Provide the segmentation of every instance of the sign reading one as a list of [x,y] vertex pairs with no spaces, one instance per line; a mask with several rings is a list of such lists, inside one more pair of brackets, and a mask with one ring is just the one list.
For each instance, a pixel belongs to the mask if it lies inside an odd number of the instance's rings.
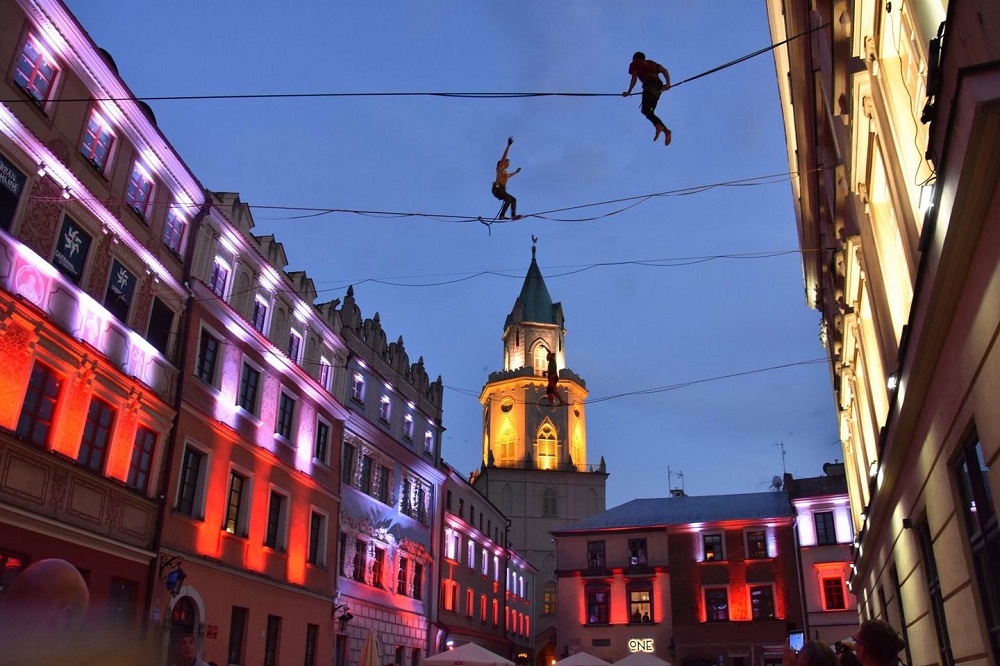
[[646,653],[655,653],[654,643],[654,639],[650,637],[645,638],[632,638],[628,640],[628,648],[631,653],[641,652]]
[[218,635],[218,627],[215,625],[208,625],[206,631],[206,638],[211,639],[216,639]]

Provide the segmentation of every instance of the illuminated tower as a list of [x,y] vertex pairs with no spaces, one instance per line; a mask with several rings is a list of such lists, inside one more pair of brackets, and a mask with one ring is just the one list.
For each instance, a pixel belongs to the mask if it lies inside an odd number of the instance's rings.
[[[479,399],[483,405],[483,443],[481,471],[473,474],[473,485],[510,519],[508,538],[510,546],[518,550],[539,570],[536,587],[535,662],[546,665],[558,654],[555,633],[556,594],[555,547],[549,531],[604,510],[606,474],[603,457],[597,465],[587,463],[585,401],[588,394],[584,380],[565,366],[566,355],[564,318],[561,304],[553,302],[535,258],[536,248],[532,245],[532,260],[519,295],[505,321],[503,333],[503,370],[491,373]],[[546,395],[547,354],[554,352],[559,375],[558,390],[569,406],[549,405]]]

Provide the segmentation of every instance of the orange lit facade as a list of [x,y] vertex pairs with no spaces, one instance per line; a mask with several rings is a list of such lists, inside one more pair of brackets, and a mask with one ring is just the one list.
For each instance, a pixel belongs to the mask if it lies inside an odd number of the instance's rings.
[[507,518],[453,469],[443,464],[448,475],[445,481],[442,547],[443,555],[438,562],[440,585],[436,652],[473,642],[517,663],[525,664],[533,662],[533,637],[535,585],[536,570],[514,549],[505,547],[509,528]]
[[821,314],[821,335],[828,352],[834,404],[838,414],[852,518],[857,533],[849,578],[862,618],[880,617],[891,623],[907,642],[904,662],[1000,664],[1000,522],[997,517],[1000,488],[1000,413],[995,407],[1000,364],[997,289],[1000,279],[1000,153],[997,149],[1000,118],[1000,18],[996,3],[980,0],[817,1],[769,0],[767,6],[773,43],[792,38],[773,52],[783,113],[793,202],[802,253],[806,303]]
[[729,666],[768,666],[781,663],[781,650],[789,627],[803,627],[792,509],[785,493],[689,497],[679,493],[674,497],[635,500],[554,531],[557,547],[560,613],[557,633],[562,655],[584,651],[612,662],[634,652],[647,652],[672,663],[699,666],[722,663]]

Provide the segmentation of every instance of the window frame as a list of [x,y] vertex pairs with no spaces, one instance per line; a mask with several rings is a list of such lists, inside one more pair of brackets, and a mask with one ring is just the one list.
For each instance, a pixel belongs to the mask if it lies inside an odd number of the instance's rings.
[[[107,400],[96,394],[91,397],[86,417],[84,430],[76,460],[85,467],[99,474],[104,474],[109,450],[113,442],[118,410]],[[100,411],[95,416],[95,408]]]
[[[819,511],[813,512],[813,519],[817,546],[835,545],[838,543],[837,539],[834,513],[832,509],[825,511]],[[821,528],[821,516],[823,524]]]
[[355,372],[352,378],[352,383],[351,387],[350,400],[355,403],[363,406],[365,401],[366,387],[366,378],[359,372]]
[[[249,533],[250,515],[252,506],[253,482],[252,475],[242,469],[235,466],[230,466],[227,485],[225,510],[223,518],[222,531],[239,538],[247,538]],[[237,478],[240,479],[239,489],[234,482]],[[234,505],[234,494],[236,501]]]
[[[730,614],[729,591],[727,586],[703,586],[703,595],[705,611],[705,621],[709,623],[730,622]],[[721,593],[724,597],[725,604],[719,606],[717,603],[714,605],[710,603],[710,595],[717,595]],[[722,609],[721,613],[725,617],[721,617],[718,609]],[[712,612],[715,608],[715,613]]]
[[223,300],[227,299],[229,285],[232,274],[232,268],[230,263],[220,256],[216,255],[207,285],[210,291]]
[[[645,624],[654,622],[654,601],[652,583],[644,581],[642,582],[630,583],[626,585],[626,607],[630,624]],[[637,594],[645,594],[647,598],[643,600],[633,598]],[[639,615],[639,619],[635,619],[635,615]],[[645,612],[641,611],[645,608]]]
[[[195,364],[195,376],[202,381],[218,389],[218,366],[219,356],[223,346],[222,337],[209,327],[202,325],[199,332],[198,353]],[[210,341],[215,343],[215,347],[211,352],[211,360],[206,361],[206,346],[206,338]],[[206,369],[206,364],[211,365]]]
[[117,139],[117,135],[112,125],[103,112],[96,106],[92,106],[83,129],[80,144],[80,155],[103,176],[107,174],[111,163],[114,149]]
[[125,204],[144,221],[148,223],[149,211],[155,190],[155,181],[150,170],[137,158],[133,163],[125,189]]
[[[310,512],[309,540],[307,546],[307,564],[325,569],[327,562],[327,547],[329,523],[329,514],[312,505]],[[320,522],[318,528],[315,522],[317,517]]]
[[[36,360],[32,368],[15,431],[23,439],[40,448],[48,449],[49,441],[58,412],[59,402],[63,386],[63,378],[54,368],[43,362]],[[40,376],[36,387],[35,376]],[[33,404],[29,411],[29,398]],[[39,431],[41,425],[44,430],[43,434]],[[44,376],[35,374],[43,371]],[[39,442],[37,434],[42,434]]]
[[[824,575],[820,577],[820,586],[824,611],[842,611],[847,610],[847,599],[844,580],[842,576],[836,576]],[[831,602],[831,596],[836,596],[839,595],[839,606]]]
[[[747,586],[748,591],[749,605],[751,612],[751,618],[756,621],[768,621],[777,619],[775,601],[774,585],[769,583],[762,583]],[[770,615],[758,615],[758,610],[754,605],[754,590],[760,590],[762,593],[766,591],[766,595],[761,597],[762,600],[766,599],[769,604],[770,611]],[[767,609],[765,604],[762,608]]]
[[276,412],[275,433],[278,436],[286,440],[291,441],[294,433],[294,426],[297,401],[292,395],[282,389],[279,393],[279,399]]
[[168,210],[166,219],[164,225],[164,232],[162,238],[163,245],[169,250],[179,256],[182,252],[185,237],[189,222],[185,216],[171,206]]
[[605,540],[587,540],[588,569],[603,569],[607,567],[606,550],[606,544]]
[[150,472],[159,435],[156,431],[143,424],[139,424],[136,429],[128,473],[125,485],[143,494],[147,493]]
[[234,605],[231,610],[230,629],[227,651],[227,663],[232,664],[242,664],[245,647],[247,622],[249,615],[249,609]]
[[[256,418],[259,414],[261,386],[264,375],[262,368],[249,361],[247,357],[244,357],[241,369],[240,380],[237,398],[237,407]],[[247,379],[251,376],[255,376],[252,396],[247,396]],[[248,376],[248,371],[254,374]],[[246,406],[249,398],[249,408]]]
[[628,538],[629,566],[648,566],[648,543],[646,537]]
[[[769,559],[766,529],[749,529],[745,531],[745,541],[747,557],[748,560],[758,560]],[[759,541],[755,535],[760,535]],[[761,552],[760,548],[764,549]]]
[[329,466],[329,460],[332,431],[332,426],[326,419],[321,416],[317,416],[316,426],[313,439],[313,459],[318,461],[324,465]]
[[387,393],[383,393],[380,398],[379,403],[379,409],[378,420],[385,425],[390,425],[392,412],[392,401],[390,397]]
[[[291,498],[290,494],[271,485],[269,494],[263,546],[281,552],[286,553],[288,549],[288,527]],[[279,502],[276,512],[274,503],[276,498]]]
[[[709,562],[726,561],[725,543],[724,532],[706,532],[701,534],[702,542],[702,553],[704,562]],[[714,540],[718,539],[718,549],[716,549],[714,543],[711,549],[709,547],[709,539]],[[715,555],[718,550],[718,556]]]
[[587,583],[584,594],[586,613],[584,625],[606,625],[610,623],[611,594],[611,586],[608,582]]
[[[174,510],[178,513],[200,521],[204,521],[204,513],[208,476],[211,460],[210,452],[194,445],[187,440],[180,461],[181,465],[177,483],[176,499]],[[193,480],[188,478],[188,453],[198,455],[199,463]],[[185,488],[190,488],[190,498],[185,497]],[[190,502],[190,512],[184,508]]]
[[250,323],[255,330],[262,335],[267,336],[268,320],[270,309],[270,301],[261,294],[256,294],[254,299],[253,308],[251,312]]
[[[25,37],[17,54],[12,79],[13,84],[23,92],[40,108],[44,110],[48,103],[52,100],[56,86],[60,78],[61,70],[47,45],[33,32],[28,32]],[[51,70],[51,74],[47,80],[43,74],[39,74],[42,64]],[[21,62],[28,62],[31,66],[31,72],[26,74],[22,71]],[[30,58],[26,52],[29,44],[36,54],[35,58]],[[39,77],[46,83],[43,89],[35,83]],[[23,83],[18,80],[19,75],[25,79]]]

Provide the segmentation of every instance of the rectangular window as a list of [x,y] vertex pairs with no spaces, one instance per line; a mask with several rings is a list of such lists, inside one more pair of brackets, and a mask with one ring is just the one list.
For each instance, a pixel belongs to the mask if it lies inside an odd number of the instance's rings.
[[543,615],[548,616],[554,616],[556,613],[556,605],[557,601],[556,590],[556,584],[551,581],[547,581],[543,587]]
[[726,588],[704,588],[706,615],[707,622],[723,622],[729,620],[728,597],[728,592]]
[[185,449],[182,461],[181,475],[177,503],[177,511],[187,516],[201,518],[201,498],[203,494],[205,470],[205,454],[189,447]]
[[830,611],[846,609],[846,604],[843,579],[839,577],[833,578],[823,578],[822,582],[824,605],[824,610]]
[[81,464],[98,473],[103,473],[108,445],[116,412],[108,402],[94,396],[91,401],[77,460]]
[[365,573],[367,559],[366,555],[367,545],[363,540],[357,539],[355,546],[354,560],[353,579],[360,582],[365,582]]
[[319,382],[325,390],[329,391],[331,387],[332,371],[332,366],[328,359],[324,358],[321,358],[320,363]]
[[287,351],[289,358],[297,362],[299,361],[299,356],[302,340],[302,336],[292,329],[289,333],[289,339]]
[[396,590],[397,594],[406,595],[407,589],[407,581],[409,564],[409,560],[404,556],[400,554],[397,573],[397,581]]
[[425,431],[424,440],[424,452],[429,454],[433,453],[434,437],[432,432],[428,430],[429,431]]
[[284,552],[286,548],[287,505],[289,499],[282,494],[271,490],[264,544],[267,547]]
[[380,399],[379,410],[379,420],[385,424],[389,424],[391,413],[391,401],[388,395],[383,394]]
[[345,442],[343,446],[342,465],[342,480],[349,485],[355,485],[354,478],[354,469],[355,447],[351,444]]
[[346,557],[348,541],[347,535],[342,531],[340,534],[338,554],[339,574],[345,576],[347,575],[346,565],[347,563]]
[[481,553],[481,569],[483,577],[487,577],[489,572],[489,556],[487,551],[484,547]]
[[175,314],[173,310],[163,301],[158,297],[154,296],[146,336],[147,341],[164,356],[168,356],[169,345]]
[[487,598],[484,594],[480,596],[480,621],[484,623],[487,621]]
[[723,549],[723,539],[721,534],[703,534],[704,561],[713,561],[725,559]]
[[228,281],[230,273],[230,268],[222,259],[216,257],[210,277],[209,282],[209,287],[211,291],[221,298],[225,298]]
[[353,377],[352,383],[351,398],[354,402],[362,404],[364,403],[365,395],[365,380],[363,376],[357,373]]
[[588,566],[592,569],[600,569],[606,567],[605,552],[605,541],[588,541]]
[[144,426],[138,426],[134,442],[126,485],[143,493],[146,491],[149,473],[156,441],[156,432]]
[[325,464],[329,464],[328,458],[330,434],[330,425],[321,419],[317,420],[313,457],[317,460]]
[[234,606],[232,607],[228,649],[227,664],[242,664],[247,622],[249,610],[245,608]]
[[187,220],[180,213],[172,209],[168,213],[167,220],[164,229],[164,233],[162,241],[167,248],[176,254],[180,254],[187,226]]
[[773,591],[770,585],[762,586],[750,586],[750,592],[752,615],[753,619],[774,619],[775,615],[774,606]]
[[497,599],[492,599],[493,622],[493,626],[495,627],[499,626],[499,603]]
[[441,592],[441,604],[443,610],[455,612],[456,611],[457,595],[457,586],[455,582],[451,580],[442,580],[441,583],[442,587]]
[[414,429],[414,423],[412,415],[406,414],[403,421],[403,435],[404,439],[408,441],[412,441],[413,437]]
[[988,476],[989,470],[978,433],[974,431],[964,444],[955,468],[962,502],[962,511],[971,549],[980,599],[983,610],[983,618],[988,630],[994,661],[1000,660],[1000,527]]
[[652,614],[651,604],[652,600],[651,593],[651,589],[647,588],[641,589],[628,589],[629,609],[630,623],[646,623],[651,622]]
[[35,102],[41,106],[48,100],[51,90],[59,71],[55,64],[55,60],[49,55],[35,35],[29,35],[18,58],[17,68],[13,77],[14,83],[24,90]]
[[474,616],[475,608],[475,594],[473,588],[467,588],[466,593],[466,613],[467,617],[471,618]]
[[279,399],[278,413],[276,433],[286,439],[291,439],[295,404],[296,401],[287,394],[282,392]]
[[267,313],[268,311],[268,303],[262,297],[257,296],[254,301],[254,305],[251,319],[251,323],[254,329],[260,333],[265,335]]
[[415,562],[413,566],[413,581],[412,585],[413,591],[412,597],[418,600],[422,600],[422,586],[423,564]]
[[372,489],[372,478],[373,462],[371,457],[367,455],[363,455],[360,460],[359,489],[366,494],[370,494]]
[[315,624],[307,624],[306,640],[304,666],[315,666],[316,662],[316,655],[318,638],[319,626]]
[[260,372],[245,362],[244,362],[242,370],[239,399],[238,405],[244,410],[253,414],[256,413],[258,387],[260,380]]
[[817,545],[832,545],[837,543],[833,512],[827,511],[825,512],[818,512],[814,513],[814,518],[817,540]]
[[924,523],[915,528],[917,538],[920,548],[923,569],[928,587],[930,608],[934,621],[940,655],[940,664],[951,666],[955,664],[950,644],[950,634],[947,626],[944,597],[940,578],[937,568],[933,540],[928,525]]
[[746,533],[747,545],[747,559],[766,559],[768,556],[766,538],[766,532],[762,530],[760,531],[751,531]]
[[389,479],[390,473],[387,467],[379,465],[379,469],[378,478],[375,496],[378,500],[384,503],[388,503],[389,499]]
[[112,315],[119,319],[123,323],[127,323],[128,314],[133,297],[136,281],[135,275],[126,269],[116,258],[112,263],[112,268],[104,301],[104,305]]
[[79,284],[82,278],[90,247],[93,239],[82,227],[69,217],[65,216],[58,236],[51,264],[75,284]]
[[246,506],[245,487],[248,479],[233,470],[230,475],[229,491],[225,518],[224,531],[241,536],[246,536]]
[[385,562],[385,551],[383,548],[375,547],[374,550],[373,566],[372,571],[372,580],[371,584],[376,587],[383,587],[383,570]]
[[395,647],[394,659],[393,663],[398,666],[402,666],[403,662],[404,654],[404,650],[403,646],[397,645]]
[[606,585],[588,585],[586,589],[587,624],[608,624],[609,620],[610,598],[610,587]]
[[126,190],[126,202],[144,221],[146,218],[153,188],[153,180],[149,173],[137,160],[132,168]]
[[281,625],[281,617],[273,615],[268,615],[266,628],[264,658],[264,666],[276,666],[278,663],[278,655]]
[[40,447],[46,447],[51,429],[62,381],[49,367],[39,363],[34,364],[19,418],[16,432],[22,438]]
[[467,543],[467,557],[466,562],[469,569],[475,569],[475,542],[470,538]]
[[135,611],[139,586],[137,582],[112,577],[108,600],[108,619],[111,624],[123,628],[132,627],[135,617]]
[[97,109],[93,109],[86,125],[81,146],[81,154],[86,159],[103,174],[108,161],[109,156],[115,137],[108,122]]
[[206,330],[202,329],[199,342],[199,352],[196,369],[196,376],[203,381],[209,384],[215,383],[218,354],[220,346],[220,341]]
[[325,566],[325,558],[327,523],[326,516],[316,511],[312,511],[310,518],[309,546],[307,559],[308,563],[320,567]]
[[647,563],[646,538],[628,540],[629,557],[629,562],[630,566],[645,566]]

